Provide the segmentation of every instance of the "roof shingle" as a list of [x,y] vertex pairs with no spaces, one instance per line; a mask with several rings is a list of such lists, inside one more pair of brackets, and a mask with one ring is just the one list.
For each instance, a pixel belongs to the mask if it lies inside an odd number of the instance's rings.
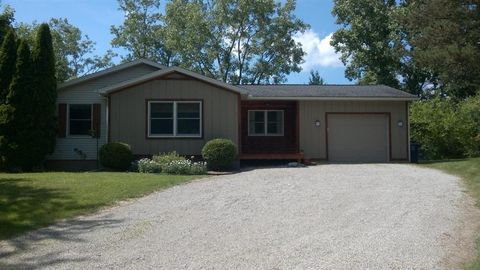
[[398,90],[388,86],[382,85],[311,85],[280,84],[276,85],[239,85],[248,92],[251,97],[266,98],[270,97],[275,98],[289,98],[287,97],[297,98],[301,97],[306,98],[389,98],[417,99],[416,96],[403,91]]

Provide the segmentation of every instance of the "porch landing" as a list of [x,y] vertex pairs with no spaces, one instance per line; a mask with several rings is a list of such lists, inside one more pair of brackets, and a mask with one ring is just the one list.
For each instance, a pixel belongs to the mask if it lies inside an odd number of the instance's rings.
[[271,153],[267,154],[260,153],[256,154],[241,154],[240,156],[240,160],[287,160],[289,159],[296,160],[301,163],[304,158],[304,154],[302,153]]

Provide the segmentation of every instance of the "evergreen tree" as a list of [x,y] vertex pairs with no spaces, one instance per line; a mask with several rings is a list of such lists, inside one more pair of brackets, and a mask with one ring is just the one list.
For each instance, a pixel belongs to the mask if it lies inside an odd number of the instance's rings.
[[9,89],[8,89],[15,71],[15,64],[17,51],[16,44],[16,39],[13,30],[10,30],[7,34],[2,45],[0,49],[0,104],[5,103],[8,93]]
[[0,106],[0,124],[3,135],[0,138],[0,152],[2,156],[2,165],[11,170],[27,170],[32,169],[36,164],[30,159],[30,152],[35,143],[35,137],[39,134],[34,124],[36,122],[34,108],[38,106],[32,93],[33,85],[33,69],[30,50],[28,44],[22,39],[19,44],[15,72],[9,90],[6,103]]
[[309,81],[309,85],[324,85],[325,83],[323,77],[322,79],[318,71],[313,71],[313,69],[310,73]]
[[33,79],[34,83],[33,94],[36,104],[33,108],[35,112],[35,119],[34,123],[36,127],[37,134],[35,138],[35,145],[30,152],[32,160],[37,166],[44,161],[46,155],[52,153],[54,149],[57,128],[56,113],[56,100],[57,96],[55,70],[55,60],[52,42],[52,38],[48,24],[42,24],[38,30],[36,39],[32,54],[33,68]]

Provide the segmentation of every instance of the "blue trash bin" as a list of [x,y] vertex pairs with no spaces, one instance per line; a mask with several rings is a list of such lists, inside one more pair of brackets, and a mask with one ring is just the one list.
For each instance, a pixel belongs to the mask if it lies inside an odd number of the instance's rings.
[[410,162],[413,163],[418,163],[419,160],[420,144],[419,144],[415,142],[411,142],[410,145]]

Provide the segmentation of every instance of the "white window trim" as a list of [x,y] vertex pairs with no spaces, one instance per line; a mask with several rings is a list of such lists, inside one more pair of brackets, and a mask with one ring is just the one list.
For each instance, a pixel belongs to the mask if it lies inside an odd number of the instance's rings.
[[[153,100],[148,102],[147,119],[147,137],[150,138],[202,138],[203,130],[203,102],[198,100],[192,101],[173,100],[169,101],[165,100],[159,100],[157,101]],[[173,103],[173,135],[164,134],[166,135],[156,134],[151,134],[151,105],[156,103]],[[190,135],[191,134],[178,134],[177,129],[177,103],[194,103],[199,104],[199,116],[198,120],[200,121],[199,126],[199,133]],[[195,118],[180,118],[183,119],[197,119]]]
[[[284,136],[284,127],[285,123],[284,118],[284,110],[248,110],[247,115],[248,113],[248,136]],[[251,133],[250,130],[250,112],[264,112],[264,133]],[[281,122],[282,126],[281,129],[281,133],[268,133],[268,112],[280,112],[281,114]]]
[[90,107],[90,120],[91,124],[90,126],[90,130],[92,130],[93,126],[93,104],[83,103],[71,103],[67,104],[67,124],[66,122],[67,128],[67,137],[70,138],[92,138],[92,136],[90,135],[74,135],[70,134],[70,106],[73,105],[89,105]]

